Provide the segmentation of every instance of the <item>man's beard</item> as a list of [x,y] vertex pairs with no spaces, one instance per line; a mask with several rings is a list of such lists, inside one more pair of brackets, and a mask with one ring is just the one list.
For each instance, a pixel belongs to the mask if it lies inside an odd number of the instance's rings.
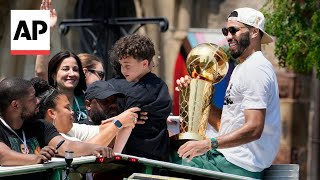
[[237,58],[241,56],[246,49],[250,44],[250,39],[249,32],[245,32],[247,33],[244,33],[240,40],[241,41],[237,43],[240,43],[238,44],[239,48],[238,51],[230,51],[231,56],[236,59]]
[[21,118],[26,121],[32,120],[33,119],[37,119],[36,116],[36,110],[35,110],[32,112],[27,112],[27,108],[26,107],[22,107],[22,109]]
[[112,105],[111,105],[103,111],[102,109],[98,108],[91,108],[91,110],[89,112],[89,116],[95,125],[100,125],[101,123],[101,121],[108,119],[117,115],[120,114],[117,110],[116,106]]
[[98,111],[91,109],[91,112],[90,110],[89,115],[91,119],[95,126],[96,125],[100,125],[102,120],[104,120],[108,119],[107,115],[104,114],[104,112]]

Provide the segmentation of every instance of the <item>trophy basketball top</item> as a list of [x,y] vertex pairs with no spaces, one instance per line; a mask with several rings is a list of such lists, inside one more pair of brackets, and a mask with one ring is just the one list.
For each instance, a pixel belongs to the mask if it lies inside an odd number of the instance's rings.
[[229,66],[228,61],[228,57],[224,50],[222,48],[215,44],[209,43],[204,43],[198,45],[191,50],[187,57],[186,63],[188,72],[191,77],[194,78],[199,77],[205,81],[209,81],[215,84],[221,81],[226,75],[228,71]]

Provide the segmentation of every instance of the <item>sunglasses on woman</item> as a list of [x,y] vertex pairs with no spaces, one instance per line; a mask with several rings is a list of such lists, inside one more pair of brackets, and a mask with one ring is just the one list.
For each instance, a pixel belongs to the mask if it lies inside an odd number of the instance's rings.
[[245,27],[236,27],[232,26],[227,28],[226,27],[222,28],[222,32],[224,36],[228,36],[229,31],[231,34],[231,35],[235,35],[236,31],[237,32],[242,28],[247,28]]
[[99,71],[92,69],[88,69],[88,71],[96,75],[102,80],[104,78],[105,74],[103,71]]

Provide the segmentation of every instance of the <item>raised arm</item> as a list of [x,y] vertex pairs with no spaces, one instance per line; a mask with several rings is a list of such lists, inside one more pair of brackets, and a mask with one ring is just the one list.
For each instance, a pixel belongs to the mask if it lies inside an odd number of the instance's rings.
[[128,134],[124,136],[122,134],[120,139],[118,138],[117,144],[121,144],[120,149],[124,148],[123,147],[121,148],[122,145],[124,146],[129,136],[132,128],[134,128],[135,124],[136,123],[143,124],[144,122],[145,121],[134,122],[135,118],[138,118],[138,114],[136,112],[141,110],[141,109],[137,107],[133,107],[123,112],[117,116],[111,118],[107,120],[102,122],[100,126],[100,130],[99,134],[96,135],[87,141],[86,142],[103,145],[105,146],[109,145],[112,140],[113,140],[115,136],[117,136],[120,130],[114,125],[111,121],[115,119],[120,121],[122,125],[122,127],[126,129],[131,129],[125,132],[130,131],[130,132],[124,134]]
[[[48,61],[49,56],[45,55],[37,55],[36,59],[35,68],[35,75],[45,80],[49,79],[48,78]],[[42,0],[42,2],[40,6],[40,10],[50,10],[50,39],[51,39],[53,31],[56,25],[57,21],[57,14],[55,9],[52,9],[52,5],[51,0]]]
[[48,79],[48,57],[50,56],[42,55],[37,55],[36,57],[35,70],[35,74],[36,76],[41,78],[47,81]]

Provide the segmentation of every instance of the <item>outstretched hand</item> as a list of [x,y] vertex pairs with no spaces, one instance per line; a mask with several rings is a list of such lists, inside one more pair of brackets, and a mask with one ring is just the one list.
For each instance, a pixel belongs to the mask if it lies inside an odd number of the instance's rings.
[[94,155],[98,158],[101,157],[109,158],[109,159],[114,157],[114,153],[112,149],[108,147],[99,147],[95,149],[92,153]]
[[101,125],[110,122],[115,119],[119,120],[122,124],[122,127],[129,127],[134,128],[135,124],[144,124],[146,119],[148,119],[147,114],[147,112],[144,112],[140,113],[140,119],[138,119],[138,115],[137,112],[141,110],[141,109],[137,107],[133,107],[133,108],[128,109],[120,114],[114,117],[108,119],[101,122]]
[[56,25],[57,21],[57,14],[55,9],[52,9],[52,5],[51,0],[42,0],[42,2],[40,6],[40,10],[50,10],[50,27],[51,31]]
[[182,145],[178,150],[178,154],[182,159],[187,158],[188,158],[188,162],[191,161],[194,157],[202,155],[206,153],[210,150],[211,150],[211,142],[206,139],[207,140],[193,141],[189,141]]

